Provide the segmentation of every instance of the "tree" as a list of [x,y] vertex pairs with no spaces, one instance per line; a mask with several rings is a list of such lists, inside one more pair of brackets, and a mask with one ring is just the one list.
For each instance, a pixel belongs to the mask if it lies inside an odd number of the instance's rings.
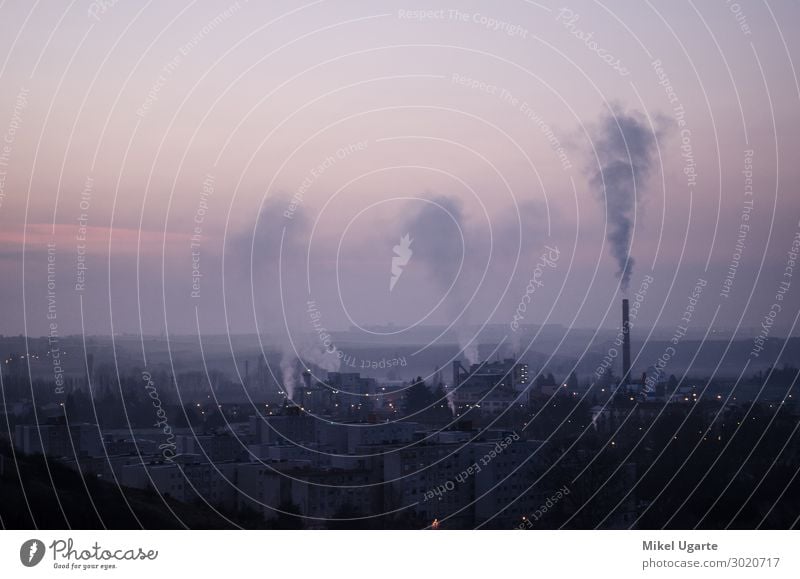
[[185,428],[190,426],[195,427],[199,425],[201,421],[201,418],[195,406],[189,403],[186,403],[183,408],[177,407],[172,413],[170,422],[177,428]]
[[439,384],[432,393],[432,402],[434,406],[431,409],[431,418],[440,422],[447,422],[451,420],[453,416],[452,410],[450,408],[446,393],[443,385]]
[[570,374],[567,380],[567,386],[570,391],[577,391],[579,387],[579,383],[576,375],[574,371],[570,373]]
[[406,415],[423,410],[429,407],[435,401],[432,394],[424,380],[419,376],[414,379],[413,384],[407,389],[404,398],[404,408]]
[[672,394],[676,390],[678,386],[678,382],[677,379],[674,374],[671,374],[668,379],[667,384],[667,392],[668,394]]

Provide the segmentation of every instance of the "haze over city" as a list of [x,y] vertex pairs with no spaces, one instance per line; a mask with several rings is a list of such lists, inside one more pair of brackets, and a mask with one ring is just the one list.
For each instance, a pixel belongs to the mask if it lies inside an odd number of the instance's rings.
[[[548,275],[525,322],[592,328],[617,326],[616,304],[628,279],[636,286],[647,273],[655,278],[639,323],[670,329],[697,277],[709,280],[709,296],[696,321],[708,325],[719,302],[718,328],[757,327],[769,307],[798,226],[796,136],[798,87],[790,63],[792,42],[763,33],[752,46],[731,11],[680,3],[621,14],[593,2],[579,2],[567,10],[519,2],[488,8],[482,3],[425,12],[425,6],[400,10],[390,2],[294,5],[238,2],[222,8],[207,4],[138,7],[117,2],[94,19],[79,11],[32,10],[24,3],[9,3],[1,25],[8,49],[1,106],[18,119],[3,185],[2,314],[5,334],[47,335],[47,243],[56,243],[60,331],[64,333],[196,333],[198,322],[203,333],[285,332],[283,309],[293,332],[309,330],[306,316],[294,313],[310,298],[318,303],[331,330],[370,325],[450,324],[466,304],[465,323],[508,323],[544,244],[560,249],[562,258]],[[387,288],[392,247],[408,233],[415,252],[393,292]],[[753,9],[745,21],[751,29],[775,27],[771,11]],[[76,293],[78,252],[85,252],[85,289]],[[784,1],[773,8],[787,22],[795,18],[798,6]],[[630,153],[635,175],[607,170]],[[792,314],[775,319],[774,334],[787,335]],[[591,32],[602,53],[593,52],[579,36]],[[192,298],[193,271],[202,275],[200,296]],[[732,264],[736,284],[719,298]],[[607,64],[606,54],[624,60],[624,69]],[[742,223],[749,228],[734,259]],[[80,318],[77,299],[93,304]],[[283,273],[277,274],[283,237]]]
[[[14,529],[746,529],[794,529],[800,522],[797,381],[800,371],[800,163],[800,85],[797,75],[799,3],[788,0],[693,2],[459,2],[457,7],[383,0],[141,3],[106,0],[41,3],[0,2],[0,527]],[[27,538],[18,552],[25,567],[68,551],[66,539]],[[716,550],[681,538],[678,549],[693,553]],[[662,551],[662,542],[646,538],[641,551]]]

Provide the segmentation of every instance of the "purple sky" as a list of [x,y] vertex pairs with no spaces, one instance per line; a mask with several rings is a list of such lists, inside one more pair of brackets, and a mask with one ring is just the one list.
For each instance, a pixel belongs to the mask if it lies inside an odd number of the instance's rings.
[[[689,2],[597,2],[459,2],[458,14],[439,4],[383,2],[155,3],[33,3],[16,0],[0,6],[0,334],[48,332],[48,243],[54,244],[52,279],[59,334],[112,332],[171,333],[213,332],[310,330],[306,301],[315,300],[329,329],[382,324],[451,324],[510,323],[545,246],[559,249],[559,262],[544,269],[523,323],[555,323],[585,327],[616,327],[622,263],[631,247],[630,295],[647,275],[654,277],[638,322],[669,329],[679,322],[698,277],[708,282],[692,325],[702,328],[717,312],[717,328],[757,327],[778,302],[772,335],[788,333],[800,304],[800,280],[786,276],[788,252],[800,227],[799,92],[794,64],[800,50],[792,25],[800,21],[800,5],[793,1]],[[401,275],[389,292],[394,247],[406,233],[414,240]],[[776,300],[781,281],[792,282],[783,300]],[[744,172],[752,167],[752,196]]]

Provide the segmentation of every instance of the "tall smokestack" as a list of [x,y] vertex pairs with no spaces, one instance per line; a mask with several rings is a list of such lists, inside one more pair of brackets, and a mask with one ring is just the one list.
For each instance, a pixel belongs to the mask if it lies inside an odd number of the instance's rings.
[[452,384],[451,389],[455,389],[459,386],[460,380],[460,363],[455,359],[452,364],[452,371],[453,375],[452,380],[453,380]]
[[622,383],[624,385],[628,385],[630,381],[630,334],[629,311],[629,303],[628,299],[622,299],[622,321],[623,343],[623,366],[622,370],[623,374]]

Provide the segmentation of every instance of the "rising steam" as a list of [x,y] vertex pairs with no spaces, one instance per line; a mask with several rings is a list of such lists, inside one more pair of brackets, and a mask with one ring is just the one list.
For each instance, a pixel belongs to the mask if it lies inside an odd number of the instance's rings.
[[314,365],[329,371],[339,370],[340,361],[335,352],[327,351],[315,336],[308,337],[311,329],[308,314],[297,297],[306,295],[303,273],[307,246],[310,234],[310,222],[301,207],[295,209],[290,219],[284,214],[290,203],[289,197],[273,195],[266,199],[254,227],[235,238],[232,243],[232,256],[252,279],[256,294],[255,309],[259,317],[261,331],[268,330],[275,335],[277,342],[272,344],[279,349],[281,355],[280,364],[281,381],[288,399],[293,399],[296,388],[303,385],[297,371],[300,366]]

